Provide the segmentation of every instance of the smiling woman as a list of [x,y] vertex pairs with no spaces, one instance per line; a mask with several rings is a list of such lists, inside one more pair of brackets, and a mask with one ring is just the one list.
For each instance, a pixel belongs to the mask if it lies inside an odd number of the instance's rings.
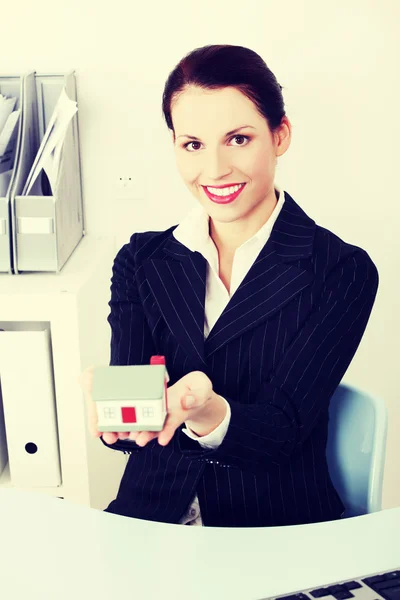
[[[169,375],[169,430],[156,436],[141,431],[137,444],[122,433],[114,444],[103,445],[131,454],[116,497],[105,511],[138,518],[173,523],[228,527],[296,525],[340,518],[345,507],[331,480],[326,459],[329,402],[353,358],[363,336],[378,289],[378,270],[365,250],[347,242],[314,221],[289,194],[275,183],[276,162],[290,148],[291,124],[285,113],[281,86],[258,53],[240,46],[216,45],[195,49],[182,59],[167,78],[162,105],[180,175],[196,201],[194,209],[177,224],[164,231],[135,232],[117,254],[112,269],[109,323],[111,327],[111,365],[148,364],[152,355],[164,355]],[[191,391],[199,404],[185,414],[179,399],[195,377],[203,393]]]
[[[173,139],[177,166],[184,183],[204,208],[210,219],[210,234],[219,254],[230,253],[254,235],[268,219],[276,205],[274,182],[277,157],[285,153],[290,144],[291,126],[284,110],[281,88],[275,77],[259,56],[246,48],[231,46],[214,46],[212,52],[210,48],[197,50],[181,61],[179,68],[172,72],[166,84],[163,99],[163,111]],[[238,68],[232,71],[227,64],[228,54],[230,59]]]

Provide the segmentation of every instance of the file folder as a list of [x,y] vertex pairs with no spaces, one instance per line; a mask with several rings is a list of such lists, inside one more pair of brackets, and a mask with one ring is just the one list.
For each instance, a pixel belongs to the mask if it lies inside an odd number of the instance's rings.
[[[4,163],[0,164],[0,273],[13,273],[12,227],[11,222],[11,191],[14,185],[16,169],[20,149],[22,129],[22,115],[21,115],[12,140],[14,151],[7,159]],[[21,110],[23,99],[23,81],[25,76],[0,76],[0,93],[4,96],[18,98],[14,110]],[[33,79],[33,73],[29,76]]]
[[59,272],[81,240],[84,234],[78,119],[78,114],[74,115],[67,130],[62,151],[59,176],[56,189],[52,191],[46,183],[47,178],[42,170],[42,194],[38,193],[35,185],[35,194],[22,195],[24,186],[59,97],[64,87],[69,98],[77,102],[76,84],[74,71],[63,75],[38,75],[23,77],[22,126],[21,142],[15,176],[15,182],[11,191],[11,215],[13,266],[13,273],[17,275],[24,272]]
[[8,456],[6,435],[5,426],[3,404],[2,400],[1,383],[1,378],[0,381],[0,477],[8,462]]
[[52,356],[49,327],[42,323],[0,322],[0,374],[11,483],[13,485],[23,487],[55,487],[61,485],[61,473],[52,361]]

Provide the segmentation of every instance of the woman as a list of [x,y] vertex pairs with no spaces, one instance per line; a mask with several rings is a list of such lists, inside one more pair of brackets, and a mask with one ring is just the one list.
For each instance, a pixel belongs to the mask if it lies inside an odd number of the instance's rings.
[[325,454],[327,437],[329,400],[344,375],[362,339],[377,294],[378,271],[367,253],[314,222],[286,191],[273,184],[277,159],[290,147],[291,125],[285,113],[281,85],[258,54],[241,46],[219,45],[196,49],[181,60],[167,80],[163,97],[163,112],[172,137],[178,170],[198,204],[180,224],[163,231],[135,232],[115,257],[111,282],[111,365],[149,364],[151,355],[164,354],[170,378],[169,393],[170,412],[163,432],[104,433],[102,441],[108,447],[131,454],[115,499],[105,511],[155,521],[212,526],[283,526],[339,519],[345,508],[330,479]]

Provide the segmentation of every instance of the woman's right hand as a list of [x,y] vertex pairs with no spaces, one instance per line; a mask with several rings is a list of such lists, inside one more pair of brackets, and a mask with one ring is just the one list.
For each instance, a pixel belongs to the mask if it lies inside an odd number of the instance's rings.
[[102,436],[104,440],[107,444],[113,444],[119,439],[125,439],[129,437],[130,432],[100,432],[97,427],[98,423],[98,419],[96,405],[92,397],[92,387],[94,366],[90,366],[82,372],[78,379],[84,394],[87,406],[88,416],[88,426],[90,433],[93,437],[98,437]]

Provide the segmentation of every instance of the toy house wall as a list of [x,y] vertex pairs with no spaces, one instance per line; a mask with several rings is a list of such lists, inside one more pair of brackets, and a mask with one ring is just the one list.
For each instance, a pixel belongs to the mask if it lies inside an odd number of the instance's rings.
[[145,401],[141,400],[139,401],[117,401],[107,402],[103,401],[97,403],[97,408],[99,421],[99,425],[103,424],[108,426],[113,425],[121,425],[122,419],[121,407],[135,407],[136,411],[136,423],[146,424],[150,425],[154,423],[158,423],[162,420],[164,411],[162,410],[163,406],[163,400],[153,400]]

